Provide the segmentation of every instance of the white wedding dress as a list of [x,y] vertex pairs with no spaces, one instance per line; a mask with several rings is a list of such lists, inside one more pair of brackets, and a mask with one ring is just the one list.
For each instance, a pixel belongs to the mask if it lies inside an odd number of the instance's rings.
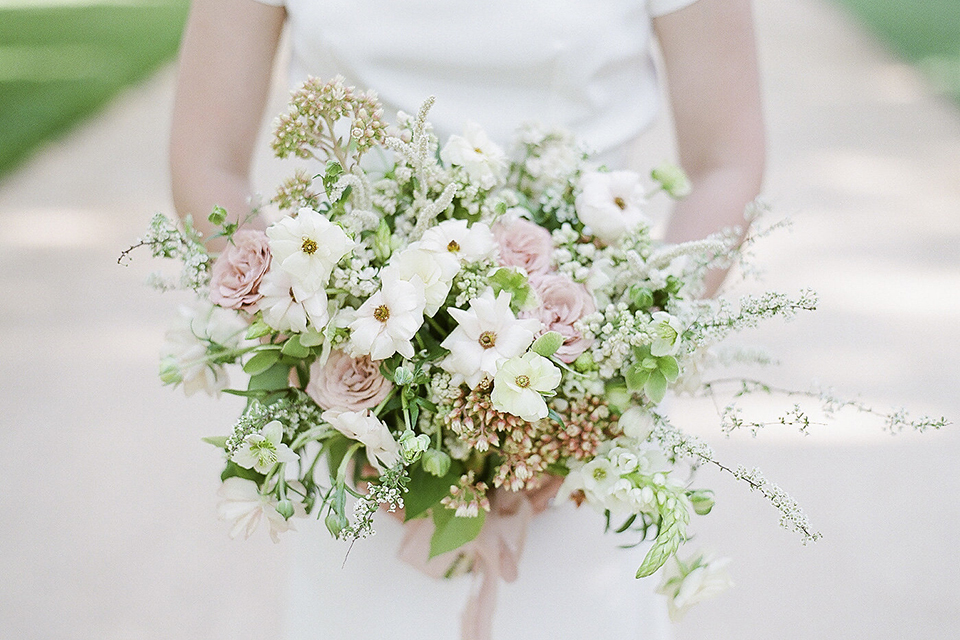
[[[505,144],[519,124],[529,121],[566,126],[611,162],[655,120],[660,98],[650,52],[651,18],[691,5],[696,0],[352,0],[346,3],[316,0],[258,0],[286,6],[291,45],[290,84],[295,86],[309,74],[323,78],[341,73],[349,84],[377,90],[387,110],[413,113],[430,94],[437,98],[429,117],[441,139],[461,131],[467,120],[479,123],[495,141]],[[671,637],[664,599],[654,593],[658,578],[637,580],[633,577],[650,543],[626,551],[617,546],[636,541],[625,535],[604,534],[603,517],[586,506],[576,509],[570,502],[551,508],[533,519],[515,583],[501,583],[493,627],[493,640],[586,639],[667,640]],[[375,537],[357,542],[344,562],[348,545],[331,539],[322,522],[298,522],[299,531],[283,538],[293,548],[285,631],[287,640],[454,640],[460,637],[460,614],[470,592],[472,576],[436,581],[396,558],[402,534],[401,524],[380,513]]]

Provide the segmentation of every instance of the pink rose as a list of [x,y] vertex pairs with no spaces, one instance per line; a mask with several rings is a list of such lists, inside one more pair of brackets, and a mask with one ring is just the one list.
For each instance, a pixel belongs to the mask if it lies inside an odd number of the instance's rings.
[[253,309],[262,296],[259,290],[261,279],[269,269],[271,262],[271,255],[266,234],[258,230],[239,230],[233,236],[233,241],[220,255],[212,268],[209,297],[212,302],[224,308],[249,310]]
[[557,358],[567,363],[572,362],[592,345],[593,339],[586,339],[573,326],[575,322],[597,310],[592,296],[584,285],[575,282],[565,275],[555,274],[547,274],[531,281],[541,301],[540,307],[534,311],[521,313],[521,317],[533,317],[539,319],[544,325],[543,332],[556,331],[564,337],[564,343],[556,353]]
[[545,274],[551,270],[551,265],[553,246],[551,235],[547,230],[526,219],[521,218],[501,219],[492,229],[499,248],[501,265],[520,267],[526,270],[528,275]]
[[315,363],[311,367],[310,381],[304,391],[324,409],[335,409],[341,411],[361,411],[377,406],[389,393],[394,385],[379,372],[380,361],[373,361],[367,356],[356,359],[341,351],[333,351],[322,367]]

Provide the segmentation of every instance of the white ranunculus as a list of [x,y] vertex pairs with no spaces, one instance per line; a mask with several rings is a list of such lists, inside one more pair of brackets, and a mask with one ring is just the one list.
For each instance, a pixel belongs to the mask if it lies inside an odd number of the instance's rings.
[[375,360],[383,360],[398,352],[406,358],[412,358],[414,354],[412,339],[423,323],[426,302],[423,283],[417,274],[409,280],[400,280],[395,271],[384,269],[381,273],[382,288],[362,304],[357,310],[354,320],[349,324],[350,334],[349,348],[352,356],[357,357],[366,355]]
[[651,355],[658,357],[676,354],[679,348],[682,329],[679,319],[666,312],[660,311],[652,314],[653,330],[655,337],[653,344],[651,346]]
[[611,172],[588,172],[581,178],[580,187],[581,191],[575,202],[576,213],[581,222],[588,227],[590,232],[605,243],[611,245],[617,243],[623,235],[641,223],[649,224],[649,220],[643,210],[646,200],[643,186],[637,173],[629,171],[615,171]]
[[511,294],[503,290],[495,299],[492,289],[487,289],[481,296],[470,301],[470,310],[450,308],[449,313],[459,324],[441,344],[451,352],[440,364],[441,368],[452,374],[454,385],[464,382],[473,389],[486,377],[494,378],[501,363],[526,351],[541,328],[540,320],[532,319],[517,319],[510,308]]
[[[257,483],[237,477],[230,477],[223,481],[218,493],[221,499],[217,506],[218,515],[221,520],[232,521],[233,525],[229,534],[232,539],[242,534],[245,538],[249,538],[265,517],[269,525],[270,536],[274,543],[279,543],[279,534],[291,530],[295,530],[292,520],[288,520],[276,511],[277,501],[272,495],[261,495]],[[294,516],[302,517],[306,515],[305,510],[302,504],[294,502]],[[306,492],[299,483],[290,482],[290,487],[296,492]]]
[[668,597],[668,610],[672,621],[679,621],[690,607],[699,602],[719,594],[733,585],[732,581],[727,573],[726,568],[730,561],[727,557],[716,559],[702,554],[682,562],[674,555],[664,567],[662,580],[656,591]]
[[286,445],[282,443],[282,425],[279,421],[273,420],[265,425],[260,432],[247,435],[242,445],[234,452],[232,459],[238,466],[249,469],[253,467],[258,473],[267,474],[276,464],[294,462],[299,459],[298,455]]
[[493,142],[478,124],[471,122],[466,125],[463,136],[451,135],[440,153],[441,161],[451,165],[462,166],[471,180],[475,181],[482,189],[491,189],[504,179],[507,167],[507,158],[503,149]]
[[445,301],[450,290],[453,279],[459,269],[459,264],[450,254],[440,254],[422,249],[415,243],[408,248],[392,257],[385,271],[390,270],[394,272],[394,279],[410,281],[415,275],[419,277],[424,286],[425,306],[424,313],[428,316],[433,317]]
[[308,325],[320,332],[329,321],[328,300],[324,289],[312,290],[303,288],[287,272],[273,267],[266,275],[261,283],[260,290],[263,296],[259,303],[264,322],[271,327],[281,332],[302,333],[307,331]]
[[313,291],[324,289],[332,271],[339,261],[353,249],[355,244],[338,225],[331,222],[320,213],[308,208],[301,208],[296,217],[288,216],[281,219],[266,229],[274,262],[292,276],[303,289]]
[[486,259],[493,259],[496,254],[497,243],[490,227],[480,221],[468,226],[467,220],[451,219],[425,230],[418,246],[424,250],[442,255],[455,257],[459,264],[474,262]]
[[491,398],[496,410],[514,415],[528,421],[534,421],[548,417],[548,408],[542,394],[552,392],[561,382],[561,372],[552,362],[536,353],[529,352],[520,356],[512,358],[501,365],[494,378],[494,386]]
[[185,394],[189,397],[201,389],[211,395],[215,395],[228,385],[228,377],[224,366],[210,361],[210,353],[219,353],[225,349],[234,349],[238,346],[247,329],[247,324],[236,312],[216,306],[207,300],[199,300],[192,306],[181,306],[177,322],[165,335],[165,342],[161,352],[161,375],[166,383],[182,382]]
[[365,446],[368,462],[381,474],[385,467],[389,468],[398,463],[400,454],[399,446],[386,425],[368,410],[360,411],[350,411],[328,410],[321,414],[322,419],[349,438],[360,442]]
[[646,411],[637,406],[633,406],[623,412],[618,421],[618,423],[624,434],[624,435],[637,441],[642,442],[647,440],[654,427],[654,421],[652,416],[649,411]]

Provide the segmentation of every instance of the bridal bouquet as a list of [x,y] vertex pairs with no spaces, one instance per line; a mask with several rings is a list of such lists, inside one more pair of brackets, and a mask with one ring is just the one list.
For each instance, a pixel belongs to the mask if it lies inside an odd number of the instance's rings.
[[[374,515],[383,508],[404,519],[440,576],[473,571],[496,573],[498,564],[482,551],[503,531],[493,521],[531,517],[550,498],[584,503],[598,512],[597,526],[653,540],[636,576],[650,576],[678,553],[692,515],[709,513],[714,501],[709,489],[691,487],[691,468],[715,463],[767,497],[781,511],[781,523],[811,541],[818,537],[795,502],[757,471],[720,464],[706,444],[674,427],[658,407],[670,391],[702,392],[710,387],[701,376],[717,345],[731,333],[773,317],[786,318],[816,305],[811,293],[792,298],[772,293],[733,301],[701,299],[703,274],[737,256],[737,232],[674,246],[652,239],[645,204],[656,193],[682,198],[689,186],[679,169],[662,165],[645,181],[638,173],[597,168],[569,133],[532,126],[520,130],[510,156],[474,125],[440,144],[427,119],[429,100],[416,117],[402,114],[389,126],[375,96],[346,86],[340,78],[325,83],[313,78],[294,94],[289,112],[276,122],[275,152],[314,162],[321,173],[298,172],[280,188],[273,201],[285,215],[262,231],[243,223],[229,223],[222,208],[210,214],[223,250],[214,254],[187,219],[181,227],[158,215],[141,244],[184,265],[178,281],[157,278],[159,288],[186,288],[198,294],[167,335],[160,376],[187,391],[244,395],[248,403],[228,435],[206,439],[224,451],[221,516],[234,522],[231,534],[249,536],[264,519],[274,540],[300,516],[312,513],[337,538],[358,539],[373,533]],[[690,579],[709,590],[712,565],[703,556],[673,563],[661,589],[692,601]],[[227,369],[238,364],[245,375],[241,385],[230,384]]]

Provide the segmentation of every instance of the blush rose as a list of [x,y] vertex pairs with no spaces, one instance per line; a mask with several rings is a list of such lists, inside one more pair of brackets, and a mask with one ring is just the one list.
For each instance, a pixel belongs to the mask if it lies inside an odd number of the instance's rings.
[[379,361],[373,361],[367,356],[354,358],[341,351],[333,351],[323,366],[316,363],[311,367],[310,381],[305,389],[306,393],[324,409],[344,411],[360,411],[377,406],[391,391],[394,385],[380,373]]
[[548,273],[551,269],[553,246],[551,235],[547,230],[526,219],[515,217],[499,221],[492,229],[495,238],[499,246],[500,264],[504,266],[522,267],[530,276]]
[[262,279],[271,266],[271,254],[266,234],[258,230],[239,230],[233,236],[232,241],[217,259],[212,269],[209,299],[214,303],[222,307],[237,310],[255,310],[257,304],[261,298],[260,285]]
[[547,274],[531,281],[540,299],[540,307],[533,311],[521,313],[521,317],[534,317],[542,322],[544,332],[555,331],[563,335],[564,341],[555,355],[564,362],[571,363],[593,344],[593,340],[585,338],[574,327],[574,323],[597,310],[593,298],[584,285],[575,282],[565,275],[555,274]]

